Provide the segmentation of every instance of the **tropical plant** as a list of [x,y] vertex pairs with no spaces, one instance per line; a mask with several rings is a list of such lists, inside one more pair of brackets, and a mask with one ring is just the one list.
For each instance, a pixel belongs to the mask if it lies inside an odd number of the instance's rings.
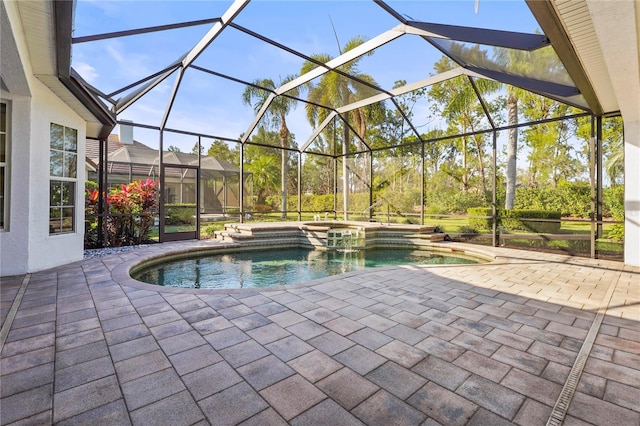
[[507,113],[508,117],[507,121],[509,126],[514,126],[509,128],[508,132],[507,155],[506,178],[506,186],[505,209],[510,210],[514,208],[517,178],[517,162],[518,140],[518,128],[516,127],[518,123],[518,90],[511,86],[507,91]]
[[[376,172],[373,177],[374,200],[384,198],[394,205],[399,206],[405,211],[412,211],[414,206],[419,206],[421,197],[419,192],[422,186],[421,182],[422,156],[423,148],[415,132],[415,128],[407,122],[414,118],[414,109],[419,100],[423,98],[426,92],[425,87],[394,97],[394,108],[387,108],[384,112],[385,119],[370,130],[370,146],[375,149],[390,147],[387,149],[374,151],[372,162]],[[406,85],[406,81],[400,80],[395,82],[394,90]]]
[[[624,186],[620,185],[616,185],[608,188],[604,191],[604,202],[606,208],[613,219],[617,221],[624,222],[625,218],[624,201]],[[624,223],[619,223],[611,226],[610,230],[607,237],[614,240],[623,241],[624,239]]]
[[[299,90],[296,86],[288,92],[286,96],[281,95],[276,97],[272,100],[263,116],[262,121],[264,127],[273,127],[278,128],[278,132],[280,139],[281,149],[281,194],[282,200],[281,209],[283,218],[286,218],[287,202],[286,204],[287,190],[287,175],[288,151],[284,148],[288,148],[290,137],[290,133],[286,123],[286,117],[291,110],[295,108],[297,101],[292,97],[298,97]],[[258,113],[269,98],[275,89],[295,79],[296,75],[289,75],[280,81],[277,87],[272,79],[263,79],[255,80],[252,85],[248,86],[243,93],[243,102],[253,107],[255,112]]]
[[264,205],[265,203],[266,196],[270,188],[274,188],[277,187],[277,181],[278,167],[275,158],[272,156],[261,156],[254,159],[251,163],[246,166],[247,170],[252,174],[253,180],[253,185],[256,191],[257,200],[256,204]]
[[[148,240],[157,206],[157,190],[158,182],[149,179],[144,182],[136,181],[113,189],[106,197],[106,209],[110,213],[105,217],[106,223],[106,242],[108,246],[117,246],[139,244]],[[91,235],[85,235],[85,241],[89,244],[100,244],[96,236],[91,233],[97,233],[97,226],[98,206],[100,195],[99,190],[88,185],[85,192],[85,216],[88,222],[86,231]]]
[[[462,158],[461,190],[466,193],[470,188],[470,165],[467,157],[470,150],[475,154],[477,162],[476,169],[480,177],[482,193],[487,194],[488,190],[484,156],[485,135],[474,133],[481,128],[483,122],[486,118],[484,110],[473,87],[461,77],[435,84],[429,89],[429,95],[435,102],[433,106],[434,112],[444,117],[447,121],[450,132],[454,134],[471,135],[460,137]],[[483,79],[476,79],[475,85],[481,95],[487,95],[500,89],[500,83]],[[441,73],[453,69],[456,65],[450,58],[443,56],[434,66],[436,72]],[[486,57],[486,52],[474,47],[465,53],[475,57]],[[473,144],[473,148],[469,149],[469,143]]]
[[[550,184],[554,188],[558,187],[559,182],[573,180],[586,171],[586,167],[579,160],[571,137],[573,133],[573,125],[567,120],[542,123],[530,126],[522,132],[529,149],[528,159],[529,163],[527,184],[532,187]],[[564,116],[570,111],[568,106],[547,98],[531,93],[521,95],[520,103],[524,117],[532,121]]]
[[330,194],[332,197],[332,207],[333,205],[333,195],[334,167],[335,163],[331,157],[318,155],[306,155],[302,167],[302,192],[308,194]]
[[605,171],[612,185],[621,185],[624,181],[624,140],[623,123],[621,117],[606,118],[603,123],[603,144],[605,157],[604,162]]
[[[506,101],[507,113],[507,123],[510,127],[508,131],[507,146],[506,185],[505,208],[507,211],[513,209],[516,195],[517,173],[518,131],[517,125],[519,121],[518,104],[521,95],[527,91],[514,86],[507,85],[507,97]],[[531,60],[527,57],[530,53],[514,49],[495,48],[494,53],[494,58],[498,64],[512,72],[524,74],[531,65]]]
[[[624,181],[624,140],[623,123],[621,117],[612,117],[608,118],[604,118],[602,122],[602,133],[603,159],[604,169],[611,186],[621,185]],[[585,142],[585,146],[588,146],[591,139],[591,121],[588,117],[577,120],[577,126],[576,135]]]
[[[337,68],[341,72],[331,71],[323,73],[319,80],[312,80],[306,84],[308,102],[305,107],[308,121],[314,128],[326,119],[332,110],[372,96],[378,93],[377,84],[371,76],[358,70],[359,57]],[[342,153],[343,157],[342,166],[344,216],[347,220],[348,214],[350,185],[349,172],[350,174],[349,162],[347,157],[350,151],[350,128],[354,127],[357,143],[362,149],[362,143],[367,139],[367,130],[369,121],[383,118],[384,104],[374,104],[368,106],[351,110],[342,114],[342,122],[326,127],[326,140],[332,140],[332,136],[329,132],[340,129],[342,141]],[[311,56],[313,61],[307,61],[302,65],[301,75],[310,72],[333,59],[330,54],[315,54]],[[365,38],[358,36],[348,41],[340,53],[345,53],[365,43]],[[345,77],[345,73],[355,78]],[[368,176],[365,170],[361,175]],[[337,142],[334,138],[334,149]]]

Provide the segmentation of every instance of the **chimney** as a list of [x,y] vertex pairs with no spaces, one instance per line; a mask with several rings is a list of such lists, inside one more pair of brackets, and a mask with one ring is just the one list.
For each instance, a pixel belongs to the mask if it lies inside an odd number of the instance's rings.
[[123,120],[119,125],[119,138],[121,144],[133,144],[133,126],[125,123],[133,123],[129,120]]

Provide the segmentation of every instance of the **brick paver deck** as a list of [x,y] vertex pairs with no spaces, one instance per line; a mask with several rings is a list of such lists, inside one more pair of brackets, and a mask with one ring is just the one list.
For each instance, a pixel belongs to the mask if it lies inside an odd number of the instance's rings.
[[219,425],[439,425],[546,425],[581,350],[590,349],[564,420],[566,425],[640,425],[640,270],[617,263],[495,248],[481,249],[499,257],[489,264],[422,267],[413,266],[373,269],[275,290],[207,291],[166,289],[138,283],[128,278],[128,267],[139,259],[173,249],[205,246],[206,241],[148,246],[125,254],[106,256],[24,276],[2,278],[0,312],[3,325],[0,386],[0,424]]

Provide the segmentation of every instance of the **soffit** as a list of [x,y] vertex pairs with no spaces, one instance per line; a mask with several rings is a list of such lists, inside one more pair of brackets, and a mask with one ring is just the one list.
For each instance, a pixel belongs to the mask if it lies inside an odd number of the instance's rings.
[[24,35],[28,48],[32,67],[34,75],[50,75],[55,74],[55,44],[53,26],[53,11],[52,2],[42,1],[17,1],[18,9],[24,30]]
[[0,52],[2,53],[1,68],[1,76],[0,81],[2,90],[16,95],[27,96],[30,94],[28,82],[25,76],[23,62],[20,56],[9,15],[7,8],[15,5],[2,2],[0,5]]
[[602,48],[587,2],[582,0],[558,0],[551,3],[567,34],[583,68],[604,111],[611,112],[619,110],[618,100],[614,91]]
[[640,121],[640,3],[631,0],[610,2],[604,1],[587,0],[587,4],[602,51],[612,87],[617,99],[617,105],[625,121]]
[[17,5],[24,33],[23,32],[29,53],[29,57],[33,73],[37,78],[64,102],[68,105],[87,122],[87,136],[96,137],[103,126],[96,118],[60,81],[57,74],[56,63],[55,37],[53,11],[53,1],[17,1]]
[[99,128],[102,124],[98,122],[95,117],[71,92],[63,85],[55,74],[41,74],[36,76],[43,83],[65,103],[68,105],[87,122],[87,133],[93,124]]

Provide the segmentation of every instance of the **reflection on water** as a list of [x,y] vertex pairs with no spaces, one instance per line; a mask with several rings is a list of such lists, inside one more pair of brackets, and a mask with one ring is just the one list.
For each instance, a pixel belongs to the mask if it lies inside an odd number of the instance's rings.
[[375,267],[405,264],[462,264],[477,263],[476,261],[464,258],[439,255],[425,251],[382,249],[374,249],[350,252],[307,250],[297,248],[215,255],[204,257],[196,257],[174,261],[144,269],[135,274],[133,278],[145,282],[165,286],[185,288],[250,288],[299,283],[352,271]]

